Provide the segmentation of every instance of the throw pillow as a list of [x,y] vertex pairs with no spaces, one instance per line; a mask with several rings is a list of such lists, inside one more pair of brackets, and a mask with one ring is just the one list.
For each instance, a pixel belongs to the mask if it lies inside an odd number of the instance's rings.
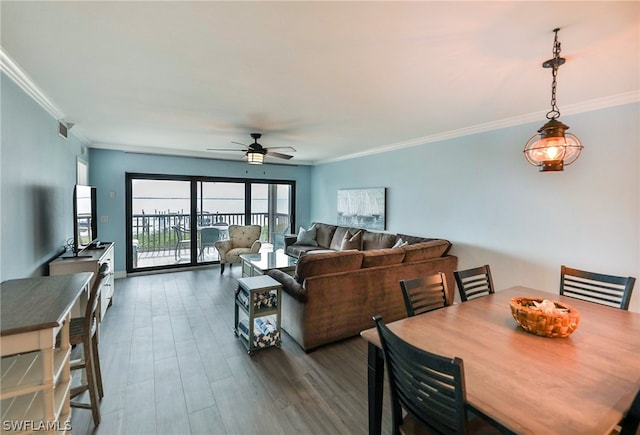
[[316,229],[314,225],[308,229],[304,229],[303,227],[300,227],[296,242],[294,242],[294,245],[314,246],[318,246],[318,243],[316,241]]
[[391,247],[394,248],[400,247],[408,245],[408,242],[403,240],[402,238],[398,238],[394,245]]
[[344,235],[341,245],[340,249],[341,251],[348,250],[361,250],[362,242],[362,231],[358,231],[356,234],[352,235],[348,232]]

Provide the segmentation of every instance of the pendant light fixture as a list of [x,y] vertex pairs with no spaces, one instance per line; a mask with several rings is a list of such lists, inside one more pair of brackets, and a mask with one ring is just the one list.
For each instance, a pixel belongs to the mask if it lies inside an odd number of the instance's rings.
[[565,63],[565,59],[560,56],[561,47],[558,37],[559,28],[552,30],[555,34],[553,52],[553,58],[544,62],[543,67],[552,69],[552,81],[551,110],[545,115],[549,121],[540,128],[537,133],[529,139],[524,148],[524,154],[529,163],[538,167],[540,172],[555,171],[563,171],[564,166],[568,166],[577,160],[583,148],[579,139],[574,135],[565,131],[570,128],[558,120],[560,113],[556,100],[557,73],[560,66]]

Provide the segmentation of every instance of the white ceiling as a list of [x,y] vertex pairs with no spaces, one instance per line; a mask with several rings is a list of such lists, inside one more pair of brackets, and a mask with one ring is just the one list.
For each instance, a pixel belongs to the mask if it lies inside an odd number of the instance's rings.
[[[120,1],[32,2],[1,0],[2,50],[50,101],[61,117],[76,124],[71,131],[94,147],[146,152],[242,159],[242,152],[210,153],[206,148],[233,148],[231,141],[251,143],[250,132],[262,132],[262,146],[293,146],[298,150],[290,164],[309,164],[335,160],[523,122],[545,121],[544,115],[550,108],[551,72],[540,64],[552,56],[554,27],[561,27],[562,56],[568,58],[558,75],[558,102],[562,115],[639,100],[640,2],[267,2],[124,2]],[[514,138],[514,147],[525,143],[528,137]]]

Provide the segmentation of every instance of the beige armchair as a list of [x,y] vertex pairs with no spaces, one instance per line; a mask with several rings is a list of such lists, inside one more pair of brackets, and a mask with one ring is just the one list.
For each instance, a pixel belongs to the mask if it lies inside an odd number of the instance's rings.
[[231,264],[240,262],[239,256],[243,254],[258,253],[261,246],[259,239],[261,231],[261,227],[257,225],[242,226],[236,225],[229,225],[229,239],[215,242],[215,246],[219,253],[221,268],[221,274],[224,272],[225,264]]

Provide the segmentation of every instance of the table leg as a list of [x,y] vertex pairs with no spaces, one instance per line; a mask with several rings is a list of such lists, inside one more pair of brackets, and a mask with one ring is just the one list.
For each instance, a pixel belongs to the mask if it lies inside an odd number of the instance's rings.
[[369,430],[369,435],[380,435],[381,431],[383,389],[384,369],[384,362],[382,350],[372,343],[368,343],[368,396]]

